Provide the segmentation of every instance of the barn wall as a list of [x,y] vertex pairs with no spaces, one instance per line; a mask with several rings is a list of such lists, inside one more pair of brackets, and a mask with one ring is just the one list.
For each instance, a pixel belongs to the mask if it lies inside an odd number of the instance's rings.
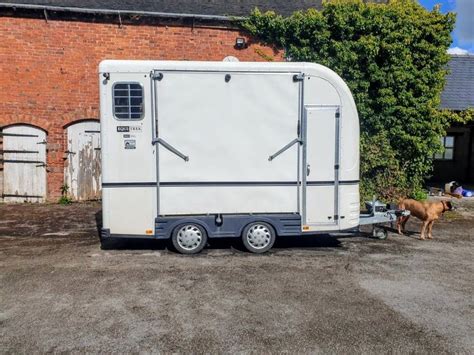
[[99,119],[99,108],[97,71],[99,62],[104,59],[202,60],[220,60],[229,55],[235,56],[242,61],[263,61],[272,58],[282,61],[282,55],[270,48],[251,43],[246,49],[240,50],[234,48],[236,37],[249,37],[235,29],[155,25],[127,25],[120,27],[116,24],[73,21],[55,21],[36,18],[0,17],[0,91],[2,95],[0,102],[0,126],[18,123],[28,123],[46,130],[48,134],[47,156],[48,172],[48,198],[55,201],[60,195],[60,188],[64,180],[65,126],[76,120],[87,119]]

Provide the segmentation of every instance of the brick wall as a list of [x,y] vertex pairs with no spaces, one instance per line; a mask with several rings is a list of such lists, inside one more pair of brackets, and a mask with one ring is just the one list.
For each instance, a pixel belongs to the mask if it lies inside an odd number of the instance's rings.
[[[104,59],[204,60],[220,60],[229,55],[235,56],[242,61],[264,61],[269,59],[282,60],[282,54],[252,41],[247,35],[234,29],[204,27],[161,25],[127,25],[120,27],[116,24],[73,21],[47,21],[43,19],[12,17],[0,17],[0,92],[2,96],[0,103],[0,127],[17,123],[25,123],[37,126],[47,131],[48,135],[47,155],[48,173],[48,198],[53,201],[59,196],[64,177],[65,126],[75,121],[99,117],[98,83],[97,72],[99,62]],[[246,37],[250,44],[247,49],[239,50],[234,48],[236,37]]]

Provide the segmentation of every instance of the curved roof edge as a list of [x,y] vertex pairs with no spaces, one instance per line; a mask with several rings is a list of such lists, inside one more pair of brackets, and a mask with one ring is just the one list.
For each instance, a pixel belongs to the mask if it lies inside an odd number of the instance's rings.
[[263,72],[261,71],[297,73],[301,72],[311,75],[320,77],[334,84],[335,88],[340,94],[348,98],[353,109],[356,110],[356,106],[351,92],[345,81],[335,72],[329,68],[320,64],[307,62],[234,62],[212,61],[182,61],[138,60],[103,60],[99,65],[99,73],[108,72],[149,72],[156,69],[167,70],[173,70],[192,71],[196,70],[243,71]]

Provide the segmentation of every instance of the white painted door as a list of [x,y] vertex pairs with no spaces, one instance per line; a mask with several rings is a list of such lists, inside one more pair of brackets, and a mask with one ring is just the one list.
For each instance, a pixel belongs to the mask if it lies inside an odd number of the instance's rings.
[[339,158],[338,157],[339,132],[338,125],[339,119],[335,116],[338,111],[337,107],[311,107],[305,109],[306,130],[306,136],[304,148],[305,152],[303,168],[303,189],[305,204],[305,224],[310,226],[333,225],[338,225],[338,178],[337,171]]
[[44,202],[46,195],[46,134],[43,130],[27,125],[15,125],[2,129],[3,141],[4,184],[3,193],[3,198],[4,202]]
[[67,128],[67,163],[65,169],[65,180],[68,187],[68,195],[75,200],[92,200],[100,198],[101,182],[100,136],[100,123],[96,121],[84,121],[73,124]]

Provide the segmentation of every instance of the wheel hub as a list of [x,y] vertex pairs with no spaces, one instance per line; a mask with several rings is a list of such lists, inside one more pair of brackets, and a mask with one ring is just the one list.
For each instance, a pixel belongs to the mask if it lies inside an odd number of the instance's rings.
[[267,226],[260,224],[256,224],[249,229],[246,237],[248,242],[253,248],[258,249],[262,249],[266,247],[270,242],[271,238],[271,234]]
[[200,229],[194,225],[186,225],[179,229],[177,236],[177,241],[180,247],[187,250],[192,250],[197,248],[200,244],[203,238],[202,233]]

